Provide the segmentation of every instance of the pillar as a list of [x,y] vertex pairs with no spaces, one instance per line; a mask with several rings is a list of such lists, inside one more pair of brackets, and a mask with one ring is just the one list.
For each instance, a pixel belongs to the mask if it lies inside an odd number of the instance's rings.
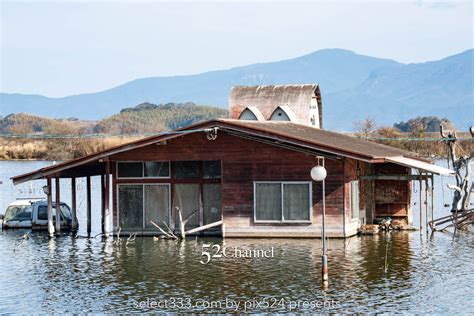
[[101,231],[103,234],[105,233],[104,228],[105,207],[105,175],[102,175],[100,176],[101,180]]
[[52,205],[52,183],[51,178],[47,178],[47,186],[48,190],[47,199],[48,206],[47,204],[48,222],[48,232],[50,237],[52,237],[54,234],[55,229],[54,228],[53,222]]
[[90,238],[91,230],[91,177],[89,176],[87,176],[86,181],[86,187],[87,211],[87,233]]
[[423,229],[423,225],[422,221],[423,217],[423,211],[422,204],[423,206],[422,199],[422,186],[423,182],[422,179],[422,174],[420,171],[419,182],[419,221],[420,221],[419,225],[420,235],[422,234]]
[[104,210],[104,233],[106,237],[109,237],[110,229],[111,212],[110,209],[110,162],[108,158],[106,161],[105,179],[105,183]]
[[60,198],[60,179],[61,178],[57,177],[55,179],[55,195],[56,223],[55,227],[56,231],[56,235],[58,235],[60,234],[61,226],[61,217]]
[[76,178],[74,177],[72,178],[71,179],[71,197],[72,225],[72,229],[77,229],[78,224],[77,221],[77,217],[76,192]]

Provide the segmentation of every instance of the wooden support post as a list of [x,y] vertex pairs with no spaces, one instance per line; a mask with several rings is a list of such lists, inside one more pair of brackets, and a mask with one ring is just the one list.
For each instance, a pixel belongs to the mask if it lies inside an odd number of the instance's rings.
[[106,160],[105,181],[105,189],[104,210],[105,211],[104,218],[104,233],[106,238],[110,237],[109,236],[110,230],[110,214],[111,216],[110,207],[110,163],[109,159]]
[[425,226],[427,237],[428,235],[428,225],[429,219],[428,214],[429,216],[428,208],[429,210],[428,193],[428,178],[425,178]]
[[431,219],[433,222],[432,226],[432,230],[433,232],[435,228],[434,215],[434,174],[432,174],[431,181]]
[[419,226],[420,234],[421,236],[423,228],[422,221],[422,178],[423,180],[422,175],[420,171],[419,182],[419,222],[420,220]]
[[56,235],[58,235],[60,234],[61,226],[61,216],[60,197],[60,179],[61,178],[57,177],[55,179],[55,200],[56,218],[55,227],[56,231]]
[[86,191],[87,207],[87,233],[90,238],[91,230],[91,177],[89,176],[87,176],[86,181],[86,187],[87,193]]
[[50,237],[54,236],[54,226],[53,222],[52,205],[52,183],[51,178],[48,177],[47,180],[47,185],[48,191],[47,198],[48,206],[47,204],[48,224],[48,232]]
[[77,229],[78,225],[77,220],[77,209],[76,186],[76,178],[74,177],[72,178],[71,179],[71,199],[72,219],[72,229]]
[[101,231],[104,235],[104,226],[105,208],[105,194],[106,196],[105,189],[105,176],[103,175],[99,176],[101,177]]

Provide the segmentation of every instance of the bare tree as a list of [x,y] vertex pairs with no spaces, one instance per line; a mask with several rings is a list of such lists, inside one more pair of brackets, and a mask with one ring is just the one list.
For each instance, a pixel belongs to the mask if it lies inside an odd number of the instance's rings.
[[[440,125],[440,132],[442,137],[448,148],[448,163],[450,162],[456,174],[456,185],[448,185],[449,188],[454,191],[454,194],[452,206],[452,211],[456,212],[468,210],[470,206],[471,197],[474,189],[474,181],[471,183],[471,177],[472,171],[471,162],[474,157],[474,151],[469,154],[471,155],[457,156],[457,148],[458,138],[455,131],[444,131],[442,125]],[[474,127],[472,125],[469,130],[474,140]]]
[[366,117],[365,119],[361,121],[359,120],[354,122],[354,129],[356,133],[366,138],[367,138],[376,131],[376,123],[374,119],[370,117]]

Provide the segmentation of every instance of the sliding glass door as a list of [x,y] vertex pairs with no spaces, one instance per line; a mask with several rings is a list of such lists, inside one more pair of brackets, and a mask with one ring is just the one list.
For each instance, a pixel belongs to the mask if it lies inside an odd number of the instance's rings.
[[153,184],[154,185],[145,185],[144,207],[145,221],[145,228],[157,229],[151,222],[152,221],[162,227],[164,226],[163,222],[170,226],[170,208],[169,210],[170,202],[170,188],[168,184],[161,184],[157,185]]
[[150,220],[163,227],[163,222],[170,225],[170,188],[169,184],[153,184],[151,185],[135,184],[118,185],[118,198],[119,220],[119,225],[123,230],[132,231],[136,231],[146,229],[157,229],[151,224]]
[[119,218],[119,225],[121,229],[129,231],[139,230],[143,230],[143,185],[118,185],[118,196]]

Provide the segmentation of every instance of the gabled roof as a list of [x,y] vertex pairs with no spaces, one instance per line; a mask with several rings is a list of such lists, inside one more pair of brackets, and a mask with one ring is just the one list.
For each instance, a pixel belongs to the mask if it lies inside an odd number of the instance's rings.
[[290,122],[264,121],[266,122],[236,120],[230,119],[217,119],[196,124],[182,129],[145,138],[118,146],[80,158],[47,167],[25,174],[13,177],[14,184],[18,184],[26,181],[45,178],[49,176],[82,176],[102,174],[104,166],[104,160],[115,154],[150,145],[187,134],[202,132],[208,132],[214,128],[221,132],[226,132],[238,136],[260,140],[277,145],[289,145],[294,150],[299,148],[335,156],[348,157],[372,163],[388,162],[389,157],[407,157],[425,163],[430,161],[421,158],[415,153],[338,133],[328,131]]

